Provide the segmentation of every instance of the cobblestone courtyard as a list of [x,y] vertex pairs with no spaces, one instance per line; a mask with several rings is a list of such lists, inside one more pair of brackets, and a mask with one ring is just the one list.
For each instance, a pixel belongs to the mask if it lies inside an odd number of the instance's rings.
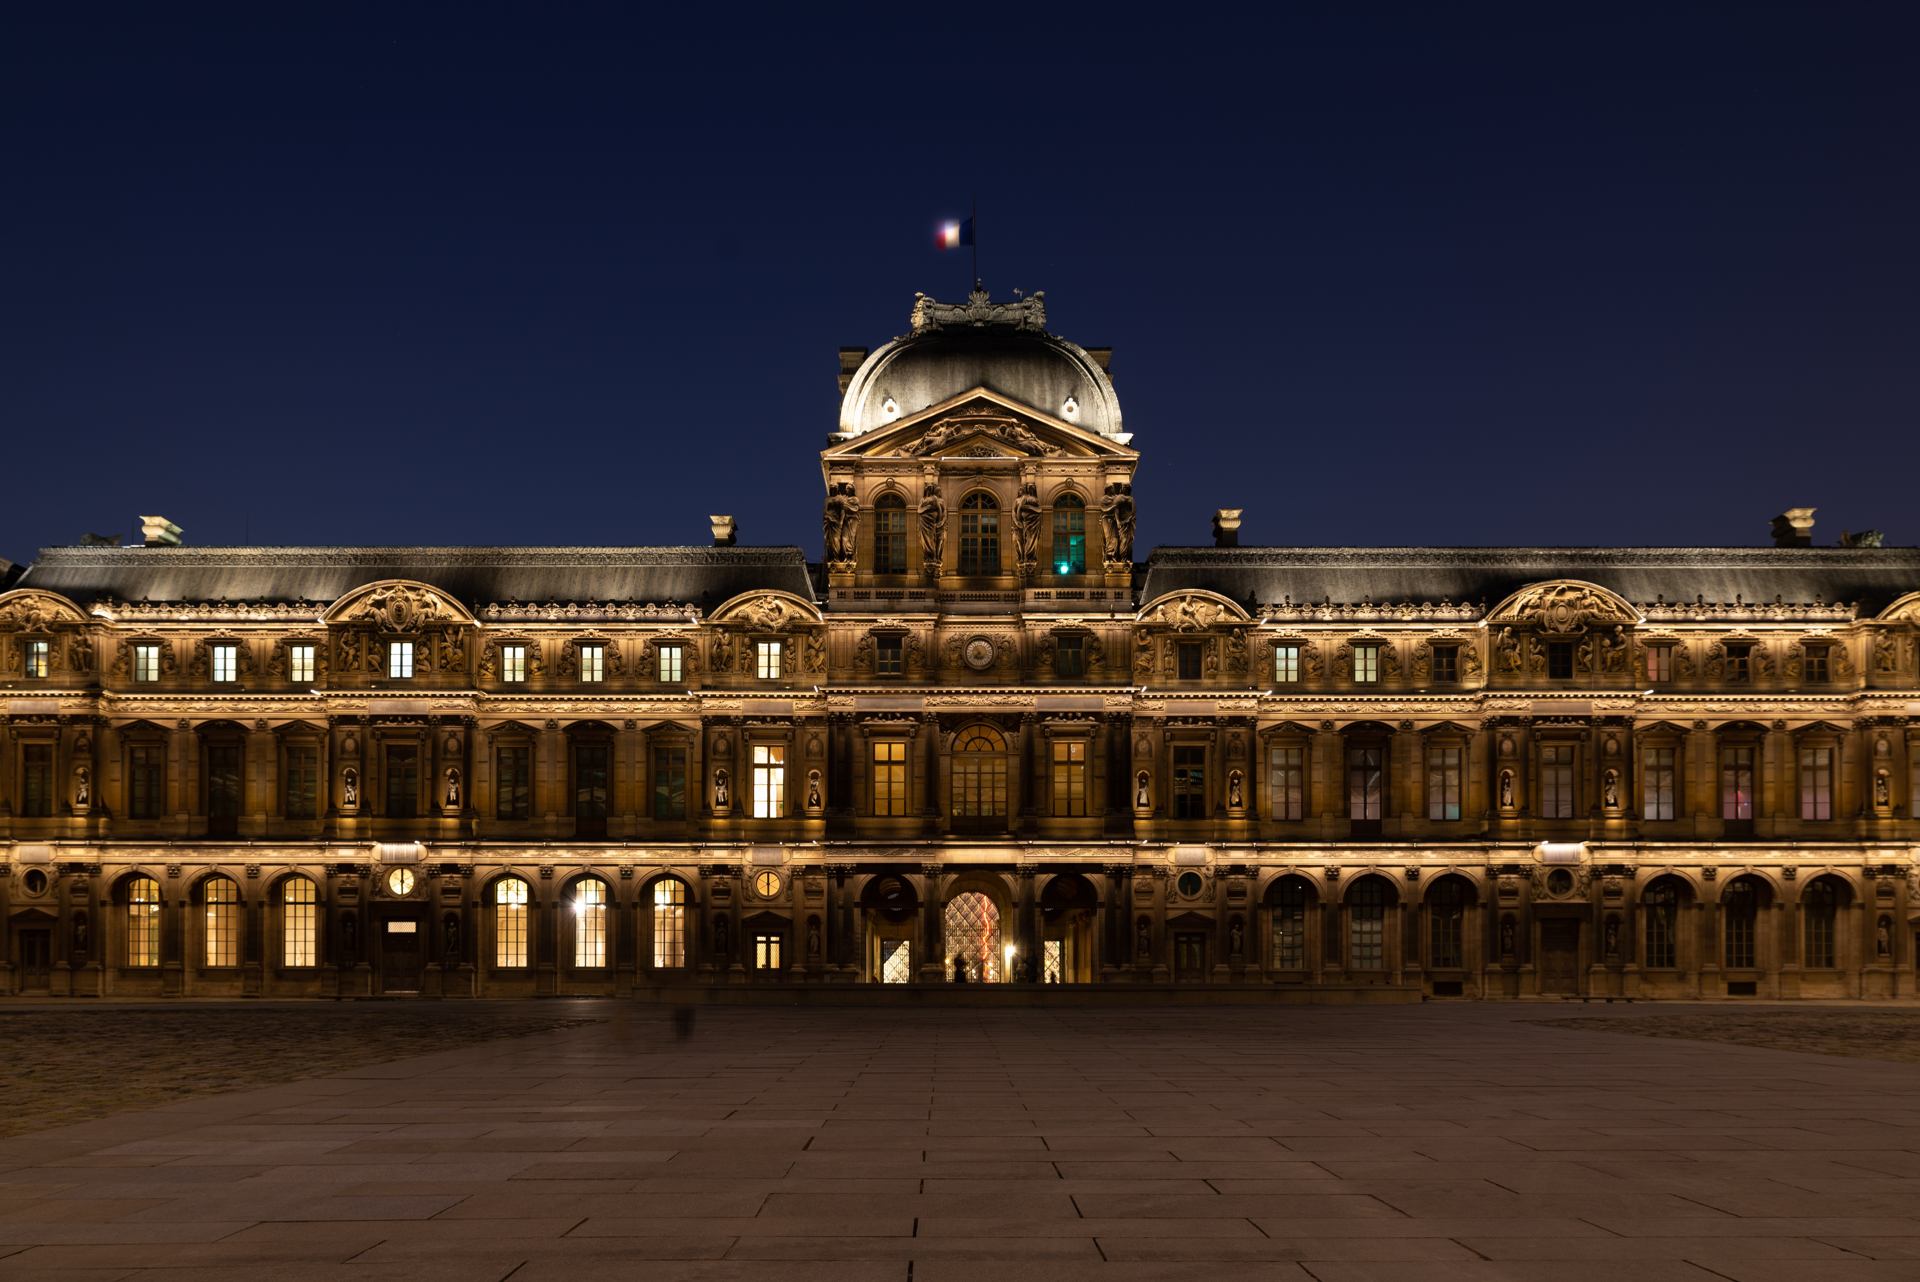
[[[1575,1279],[1910,1280],[1920,1273],[1920,1069],[1906,1063],[1673,1038],[1676,1021],[1697,1017],[1716,1039],[1772,1035],[1775,1008],[1585,1007],[1571,1028],[1564,1008],[1461,1005],[1377,1008],[704,1009],[684,1042],[663,1009],[628,1004],[561,1003],[13,1008],[0,1012],[0,1070],[9,1122],[41,1126],[108,1105],[119,1080],[134,1111],[0,1139],[0,1277],[306,1279],[934,1279],[1213,1279],[1244,1276],[1319,1282]],[[1793,1043],[1856,1049],[1864,1043],[1910,1044],[1920,1012],[1797,1006]],[[226,1079],[244,1088],[146,1106],[174,1089],[210,1090]]]

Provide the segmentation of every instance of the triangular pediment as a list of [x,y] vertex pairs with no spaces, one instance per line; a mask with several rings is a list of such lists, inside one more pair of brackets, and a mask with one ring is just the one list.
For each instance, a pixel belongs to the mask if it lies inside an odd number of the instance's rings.
[[884,458],[1088,458],[1135,459],[1137,452],[1111,439],[979,386],[913,415],[828,448],[824,459]]

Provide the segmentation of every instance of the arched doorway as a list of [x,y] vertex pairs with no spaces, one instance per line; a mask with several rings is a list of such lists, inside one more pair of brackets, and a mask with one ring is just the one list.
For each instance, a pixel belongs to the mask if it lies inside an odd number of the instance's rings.
[[1079,874],[1068,873],[1053,877],[1042,891],[1040,901],[1042,920],[1042,953],[1039,977],[1043,983],[1089,983],[1093,981],[1096,963],[1093,953],[1093,925],[1097,911],[1097,896],[1091,884]]
[[998,983],[1004,981],[1004,961],[999,908],[989,896],[979,891],[962,891],[948,898],[943,913],[943,955],[949,979],[964,972],[964,982]]
[[867,981],[887,984],[913,983],[916,963],[914,937],[920,901],[906,877],[889,874],[872,878],[862,890],[859,901],[862,912],[866,953],[864,973]]

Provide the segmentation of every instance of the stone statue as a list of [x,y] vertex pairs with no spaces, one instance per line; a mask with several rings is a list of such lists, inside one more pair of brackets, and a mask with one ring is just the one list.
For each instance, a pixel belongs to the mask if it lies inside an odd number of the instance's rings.
[[808,930],[807,947],[809,959],[817,961],[821,955],[821,933],[817,922],[810,922]]
[[1500,925],[1500,945],[1502,956],[1515,956],[1516,928],[1512,915],[1502,917]]
[[1242,955],[1244,937],[1243,928],[1240,920],[1236,918],[1230,923],[1229,940],[1230,955],[1237,957]]
[[83,955],[88,954],[90,941],[90,924],[86,912],[75,912],[73,922],[73,946],[76,953]]
[[1876,926],[1876,957],[1883,960],[1892,958],[1891,918],[1882,914],[1878,920]]
[[460,954],[460,927],[458,915],[450,913],[443,918],[443,953],[448,965],[457,965]]
[[1041,508],[1035,485],[1030,482],[1022,485],[1014,505],[1014,531],[1018,566],[1024,571],[1031,570],[1037,562],[1037,547]]
[[90,806],[91,782],[90,768],[83,763],[75,768],[74,797],[73,805],[77,809],[85,809]]
[[1151,807],[1150,784],[1150,773],[1142,769],[1136,776],[1136,794],[1135,805],[1137,809],[1145,810]]
[[729,809],[730,805],[730,779],[727,769],[721,768],[715,770],[713,787],[714,807],[717,811]]
[[1244,807],[1241,771],[1236,770],[1229,773],[1228,782],[1228,804],[1230,808],[1237,809]]
[[1137,953],[1140,958],[1145,959],[1151,956],[1151,933],[1149,921],[1142,919],[1138,922],[1137,943]]
[[1606,920],[1605,927],[1605,955],[1609,958],[1616,958],[1619,954],[1619,918],[1610,915]]
[[349,968],[357,963],[358,937],[357,917],[352,913],[343,914],[342,927],[342,945],[344,962]]
[[1134,501],[1132,497],[1130,484],[1117,482],[1107,485],[1101,504],[1106,562],[1114,564],[1130,563],[1135,529]]
[[1874,802],[1877,807],[1886,807],[1890,805],[1890,782],[1889,773],[1885,767],[1877,769],[1874,778]]
[[342,797],[343,807],[350,809],[357,808],[358,802],[358,777],[357,772],[354,768],[350,767],[343,771],[342,780]]
[[724,956],[729,953],[729,922],[725,916],[715,918],[714,933],[715,950],[717,954]]
[[805,808],[809,810],[818,810],[822,807],[821,786],[821,775],[818,769],[809,771],[807,779],[808,789],[806,797]]
[[855,559],[858,519],[861,508],[853,483],[841,481],[830,485],[823,518],[826,560],[835,568],[844,567],[850,569]]
[[1513,774],[1511,770],[1502,770],[1499,779],[1499,804],[1502,809],[1511,809],[1514,803]]
[[1619,808],[1618,770],[1608,769],[1603,773],[1603,804],[1605,808],[1610,810]]
[[928,576],[937,576],[941,567],[946,533],[947,507],[939,491],[938,485],[930,482],[925,485],[918,509],[924,566]]
[[445,797],[445,806],[450,809],[457,809],[461,803],[461,784],[460,771],[455,767],[449,767],[445,773],[446,782]]

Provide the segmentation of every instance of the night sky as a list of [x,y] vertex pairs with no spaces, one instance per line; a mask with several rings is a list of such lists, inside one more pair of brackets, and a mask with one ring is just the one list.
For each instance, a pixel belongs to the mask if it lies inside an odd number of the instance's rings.
[[1916,5],[1277,5],[1269,18],[1189,25],[1198,7],[893,5],[887,9],[624,5],[88,4],[20,1],[0,16],[0,557],[166,514],[196,543],[704,543],[711,512],[737,513],[745,542],[820,545],[818,452],[835,422],[837,346],[875,346],[904,330],[914,290],[962,298],[968,262],[932,249],[933,224],[980,201],[981,273],[996,295],[1044,288],[1054,331],[1115,350],[1112,372],[1139,449],[1140,545],[1205,543],[1215,507],[1244,506],[1246,542],[1289,544],[1760,544],[1783,506],[1818,506],[1817,543],[1869,525],[1920,543],[1920,85]]

